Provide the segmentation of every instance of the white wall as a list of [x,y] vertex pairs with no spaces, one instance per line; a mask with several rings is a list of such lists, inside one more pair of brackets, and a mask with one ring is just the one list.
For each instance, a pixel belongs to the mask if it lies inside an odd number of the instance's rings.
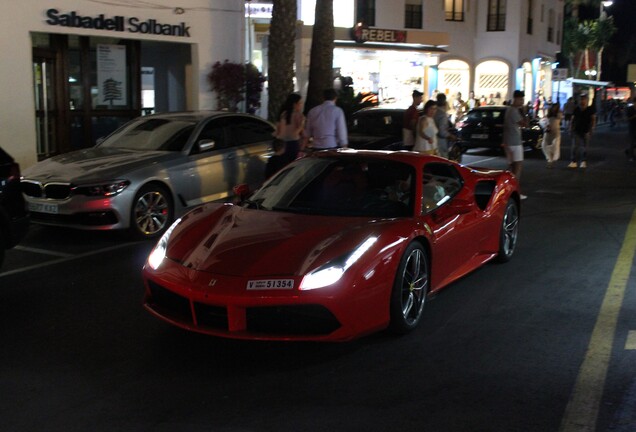
[[[193,49],[192,75],[187,85],[191,92],[192,109],[211,109],[215,107],[215,99],[206,81],[206,75],[214,62],[226,60],[244,62],[244,2],[236,0],[183,0],[177,5],[185,10],[183,14],[175,14],[175,2],[168,0],[154,0],[150,2],[135,0],[112,0],[103,3],[73,0],[57,0],[53,3],[46,0],[27,0],[20,2],[10,2],[12,7],[5,7],[0,17],[0,26],[2,33],[0,40],[0,51],[3,55],[0,65],[0,146],[7,151],[25,168],[36,162],[35,108],[33,90],[32,55],[30,32],[74,34],[86,36],[116,36],[128,39],[158,40],[191,44]],[[54,26],[46,23],[46,11],[52,7],[64,14],[75,10],[79,15],[95,17],[102,13],[108,17],[116,16],[139,17],[142,21],[153,19],[166,24],[180,24],[183,20],[190,29],[190,37],[167,36]]]

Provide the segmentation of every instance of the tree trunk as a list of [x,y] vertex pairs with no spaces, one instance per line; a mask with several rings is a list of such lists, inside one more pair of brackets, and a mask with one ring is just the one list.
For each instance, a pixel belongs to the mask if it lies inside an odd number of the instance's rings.
[[293,85],[296,30],[297,6],[297,0],[273,0],[272,18],[270,28],[268,56],[269,56],[268,75],[268,118],[272,121],[277,121],[280,108],[288,95],[294,91]]
[[597,71],[596,80],[600,82],[601,77],[602,61],[602,55],[604,48],[605,47],[602,47],[598,49],[597,54]]
[[313,28],[307,96],[305,106],[305,113],[322,102],[322,94],[325,88],[333,88],[333,60],[334,38],[333,9],[333,0],[316,0],[315,19],[315,23]]

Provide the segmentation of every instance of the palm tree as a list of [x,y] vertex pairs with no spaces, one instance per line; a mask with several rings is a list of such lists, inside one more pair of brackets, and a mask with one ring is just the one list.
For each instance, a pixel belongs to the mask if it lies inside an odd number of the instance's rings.
[[[564,30],[563,53],[570,59],[570,67],[574,68],[573,75],[576,77],[584,66],[586,70],[589,69],[589,58],[590,50],[595,50],[597,54],[596,64],[597,68],[596,80],[600,80],[601,70],[602,56],[604,48],[608,44],[611,37],[616,32],[616,28],[611,17],[606,18],[602,12],[601,0],[566,0],[566,5],[571,8],[571,18],[567,19],[565,23]],[[598,20],[588,21],[581,23],[579,21],[579,5],[598,7],[601,12]]]
[[268,116],[270,120],[277,121],[280,108],[289,94],[294,91],[293,79],[294,75],[294,66],[297,8],[297,0],[273,0],[272,18],[270,26],[269,41],[268,92],[269,97],[268,104]]
[[593,29],[591,47],[597,51],[597,72],[596,79],[600,81],[602,69],[602,56],[604,49],[609,43],[611,38],[617,30],[614,24],[612,16],[603,19],[599,19]]
[[309,70],[308,89],[305,106],[305,112],[307,112],[312,108],[321,103],[323,90],[327,88],[333,87],[333,73],[332,69],[333,61],[334,37],[333,10],[333,0],[316,0],[315,17],[315,23],[313,28]]

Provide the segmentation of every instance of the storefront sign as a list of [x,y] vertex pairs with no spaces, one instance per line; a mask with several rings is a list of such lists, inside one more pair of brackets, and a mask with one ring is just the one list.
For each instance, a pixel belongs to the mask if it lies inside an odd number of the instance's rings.
[[148,19],[144,21],[137,17],[128,17],[120,16],[106,17],[103,13],[96,16],[86,16],[80,15],[75,11],[67,13],[61,13],[56,9],[49,9],[46,13],[47,18],[46,23],[50,25],[78,28],[92,29],[147,34],[186,37],[190,37],[190,27],[184,22],[177,24],[169,24],[161,23],[154,19]]
[[245,14],[246,17],[272,19],[273,5],[270,1],[270,3],[246,3],[245,8],[246,13]]
[[384,29],[370,28],[363,24],[358,24],[352,30],[353,39],[358,43],[371,42],[400,43],[405,43],[407,32],[399,30]]
[[97,47],[97,74],[99,97],[99,104],[112,106],[127,105],[126,49],[125,45],[115,45],[99,44]]

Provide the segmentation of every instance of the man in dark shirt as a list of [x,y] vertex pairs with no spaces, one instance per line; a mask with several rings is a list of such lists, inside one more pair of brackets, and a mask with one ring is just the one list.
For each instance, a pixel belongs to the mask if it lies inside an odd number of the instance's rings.
[[415,142],[415,130],[419,117],[418,107],[422,103],[423,97],[423,93],[415,89],[412,94],[413,102],[405,112],[403,120],[403,147],[408,150],[412,149]]
[[588,106],[589,102],[589,98],[587,94],[582,94],[578,105],[574,110],[570,127],[570,134],[572,138],[571,157],[571,161],[567,168],[587,168],[586,158],[587,148],[593,130],[595,126],[596,120],[595,111],[593,106]]

